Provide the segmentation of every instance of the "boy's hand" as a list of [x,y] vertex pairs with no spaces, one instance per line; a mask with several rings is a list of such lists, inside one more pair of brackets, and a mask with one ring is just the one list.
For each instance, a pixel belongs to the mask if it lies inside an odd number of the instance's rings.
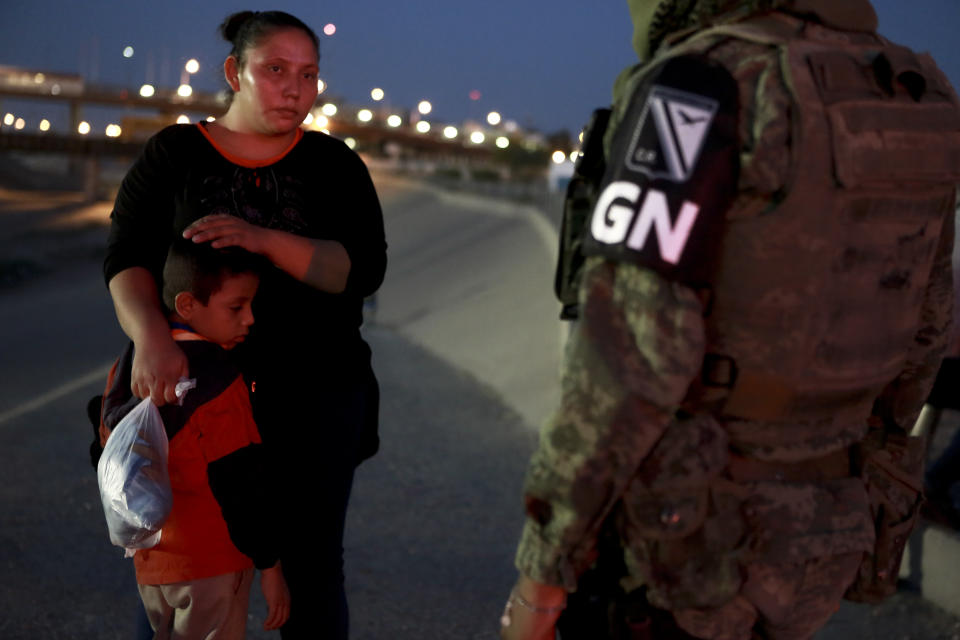
[[135,345],[134,359],[132,364],[131,385],[133,394],[140,398],[150,397],[157,406],[177,402],[175,387],[181,377],[187,377],[189,373],[188,362],[184,353],[167,332],[154,340]]
[[265,631],[279,629],[289,617],[291,597],[283,575],[280,562],[272,567],[261,571],[261,588],[268,607],[268,614],[263,626]]

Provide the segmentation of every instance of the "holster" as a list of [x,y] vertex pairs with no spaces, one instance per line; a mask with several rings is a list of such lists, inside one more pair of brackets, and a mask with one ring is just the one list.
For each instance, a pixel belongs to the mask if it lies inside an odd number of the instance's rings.
[[874,428],[863,441],[855,447],[853,459],[855,467],[867,487],[876,536],[873,552],[865,554],[855,581],[844,595],[846,599],[861,602],[876,603],[893,594],[896,590],[900,564],[909,537],[916,524],[923,498],[922,483],[925,446],[923,438],[913,437],[903,433],[892,433]]

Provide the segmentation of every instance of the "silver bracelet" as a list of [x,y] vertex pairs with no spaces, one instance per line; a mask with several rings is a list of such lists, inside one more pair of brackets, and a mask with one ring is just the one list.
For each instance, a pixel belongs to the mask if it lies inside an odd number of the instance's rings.
[[526,600],[513,589],[505,605],[505,609],[500,621],[502,627],[509,627],[512,621],[511,615],[514,602],[535,614],[553,614],[558,613],[564,610],[566,606],[565,601],[562,605],[551,607],[544,607],[538,606]]

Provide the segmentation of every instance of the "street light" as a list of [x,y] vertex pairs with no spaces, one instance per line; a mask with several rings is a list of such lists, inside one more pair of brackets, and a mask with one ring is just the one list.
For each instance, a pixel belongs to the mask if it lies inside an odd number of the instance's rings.
[[155,88],[150,84],[145,84],[140,87],[139,93],[141,97],[148,98],[152,97],[155,93]]
[[191,59],[186,62],[185,67],[185,71],[189,74],[196,74],[199,70],[199,62],[195,59]]
[[500,136],[496,138],[495,144],[498,148],[502,149],[506,149],[509,145],[509,139],[504,136]]
[[485,135],[480,131],[475,131],[471,133],[470,138],[471,142],[475,144],[479,144],[483,143],[485,139]]
[[332,103],[326,103],[320,108],[323,114],[329,117],[335,116],[338,110],[336,105]]
[[567,160],[567,155],[562,151],[558,150],[553,152],[551,157],[553,162],[556,164],[562,164]]
[[81,121],[78,125],[77,132],[81,135],[86,135],[90,133],[91,128],[90,124],[86,121]]
[[429,114],[432,110],[432,106],[430,102],[426,100],[422,100],[418,105],[418,110],[420,114],[425,115]]
[[191,96],[193,91],[192,88],[189,84],[182,84],[178,87],[177,91],[177,95],[183,98],[187,98]]
[[123,49],[123,53],[122,54],[124,58],[132,58],[134,54],[134,49],[133,47],[128,45]]
[[7,126],[11,126],[15,123],[15,118],[14,114],[7,112],[3,119],[3,124]]
[[177,118],[176,123],[179,124],[189,124],[190,120],[188,116],[184,114],[182,114]]
[[121,135],[122,131],[120,126],[116,124],[108,124],[105,131],[106,136],[111,137],[118,137]]
[[494,126],[498,125],[501,121],[501,115],[495,111],[491,111],[487,116],[487,121],[490,125]]
[[362,109],[357,112],[357,119],[362,122],[370,122],[373,117],[373,113],[368,109]]
[[387,125],[393,128],[399,127],[402,123],[402,119],[399,115],[393,114],[387,118]]
[[422,120],[416,123],[416,130],[420,133],[426,133],[430,131],[431,126],[429,122],[425,120]]
[[321,79],[318,78],[317,85],[317,90],[318,94],[322,94],[325,90],[327,86],[325,82]]
[[50,122],[46,119],[42,119],[39,124],[39,130],[43,132],[45,132],[49,130],[51,126]]
[[444,137],[448,139],[453,139],[457,137],[458,131],[456,127],[452,126],[448,126],[444,128],[443,133]]
[[374,88],[371,92],[371,98],[375,101],[380,101],[384,99],[385,94],[383,90],[379,88]]
[[20,130],[24,129],[25,125],[25,120],[22,118],[17,118],[14,124],[14,127],[16,130]]

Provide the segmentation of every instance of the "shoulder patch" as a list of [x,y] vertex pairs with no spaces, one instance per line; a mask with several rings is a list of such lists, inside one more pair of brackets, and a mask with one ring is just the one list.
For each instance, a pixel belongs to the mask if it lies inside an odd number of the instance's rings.
[[646,76],[640,81],[612,138],[608,164],[584,242],[584,253],[638,264],[655,270],[666,277],[686,282],[702,282],[709,276],[725,212],[735,194],[739,170],[739,147],[737,134],[738,88],[729,71],[702,56],[678,56],[642,73]]

